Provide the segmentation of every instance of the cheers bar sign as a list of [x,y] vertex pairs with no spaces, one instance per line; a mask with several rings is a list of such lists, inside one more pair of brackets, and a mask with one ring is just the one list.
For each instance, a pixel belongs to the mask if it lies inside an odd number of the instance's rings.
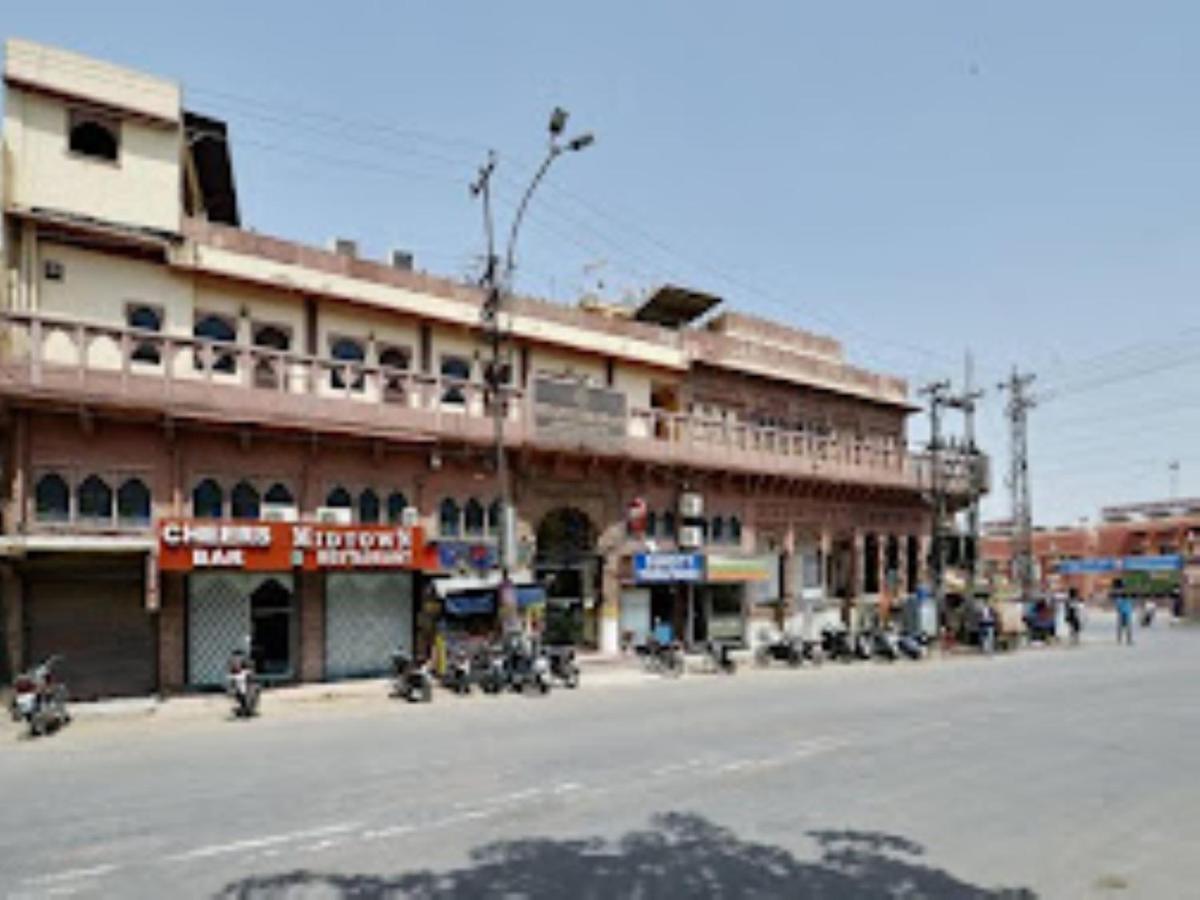
[[307,570],[407,569],[415,567],[421,558],[422,536],[420,527],[266,522],[240,523],[188,520],[165,520],[158,525],[159,567],[164,571],[188,572],[197,569],[232,569],[248,571],[277,571],[299,568]]

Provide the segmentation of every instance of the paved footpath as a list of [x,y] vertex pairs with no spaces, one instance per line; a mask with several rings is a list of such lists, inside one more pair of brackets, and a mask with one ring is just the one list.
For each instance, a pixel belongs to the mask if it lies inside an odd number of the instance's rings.
[[210,715],[88,717],[50,739],[30,741],[0,730],[0,896],[16,897],[645,897],[1200,897],[1200,778],[1195,773],[1200,727],[1194,695],[1200,674],[1200,629],[1159,626],[1124,649],[1097,627],[1083,646],[912,664],[862,664],[679,679],[608,678],[545,698],[439,696],[433,705],[415,706],[352,694],[338,701],[267,703],[258,721],[231,722],[215,700]]

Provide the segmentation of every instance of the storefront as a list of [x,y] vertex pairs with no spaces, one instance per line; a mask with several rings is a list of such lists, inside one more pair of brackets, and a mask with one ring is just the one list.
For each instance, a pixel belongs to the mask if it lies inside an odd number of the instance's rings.
[[704,580],[704,557],[702,553],[637,553],[632,556],[628,579],[622,589],[620,619],[622,641],[627,647],[642,644],[655,629],[664,625],[669,626],[673,636],[683,639],[687,638],[695,588]]
[[229,523],[169,521],[159,525],[159,566],[166,577],[184,577],[185,614],[184,683],[201,688],[222,686],[230,652],[247,645],[264,680],[291,681],[305,677],[344,678],[386,673],[396,648],[413,650],[414,612],[413,570],[420,560],[420,530],[402,526],[352,526],[317,523]]
[[705,559],[705,581],[696,588],[693,621],[693,642],[713,640],[736,644],[750,643],[749,625],[752,611],[760,611],[769,619],[780,600],[780,563],[778,553],[752,556],[734,556],[708,554]]

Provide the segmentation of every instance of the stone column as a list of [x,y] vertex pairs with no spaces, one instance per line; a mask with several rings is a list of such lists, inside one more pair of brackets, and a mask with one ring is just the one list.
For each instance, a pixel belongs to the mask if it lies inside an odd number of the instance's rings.
[[4,618],[0,622],[0,635],[3,639],[3,647],[0,653],[0,683],[4,683],[10,676],[23,670],[25,666],[23,633],[24,591],[23,579],[11,564],[2,564],[0,568],[0,614]]
[[186,576],[181,573],[160,573],[160,594],[157,620],[158,632],[158,682],[160,694],[165,695],[178,692],[185,688],[187,675],[186,642]]
[[600,609],[599,648],[601,654],[615,656],[620,653],[620,594],[619,553],[614,550],[606,553],[602,560]]
[[[321,681],[325,676],[325,575],[318,572],[297,572],[299,625],[300,630],[298,680],[306,682]],[[413,601],[414,605],[420,601],[414,596]]]

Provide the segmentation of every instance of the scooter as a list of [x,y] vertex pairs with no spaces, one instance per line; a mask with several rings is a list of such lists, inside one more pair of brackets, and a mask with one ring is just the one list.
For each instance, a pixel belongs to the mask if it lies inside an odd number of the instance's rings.
[[774,661],[784,663],[794,668],[800,666],[805,658],[805,649],[801,640],[786,634],[771,636],[765,631],[760,634],[760,643],[755,652],[755,661],[758,666],[765,667],[769,665]]
[[872,636],[872,647],[875,658],[890,662],[897,660],[900,655],[897,638],[889,629],[878,629]]
[[848,663],[854,660],[856,656],[848,631],[844,627],[840,628],[825,626],[821,632],[821,646],[825,656],[830,659],[837,660]]
[[508,682],[508,675],[504,655],[499,647],[487,647],[480,650],[475,662],[475,667],[479,675],[479,682],[483,691],[488,694],[497,695],[502,691]]
[[252,658],[247,651],[240,648],[234,650],[230,656],[227,674],[227,693],[233,701],[233,712],[236,718],[251,718],[257,714],[261,688],[254,670]]
[[730,646],[726,643],[714,640],[709,640],[706,645],[706,652],[713,671],[721,674],[732,675],[736,673],[737,666],[736,661],[732,658]]
[[865,661],[869,660],[873,657],[875,649],[873,640],[871,635],[864,631],[860,630],[854,634],[851,643],[853,653],[855,658]]
[[526,688],[531,688],[544,695],[549,692],[551,685],[550,665],[546,655],[530,645],[517,642],[510,646],[507,657],[508,683],[513,690],[519,693],[524,693]]
[[472,664],[469,655],[463,650],[458,650],[453,653],[448,661],[443,681],[445,687],[460,695],[470,694],[472,681]]
[[433,679],[427,662],[417,663],[406,651],[398,651],[392,656],[393,667],[392,696],[402,697],[411,703],[432,701]]
[[646,644],[637,647],[636,651],[642,658],[644,668],[648,671],[676,678],[684,673],[684,659],[681,645],[677,641],[661,642],[654,638],[650,638]]
[[36,737],[54,731],[71,721],[66,705],[67,689],[63,683],[55,678],[53,669],[62,659],[58,656],[52,656],[39,665],[17,677],[14,682],[10,713],[14,721],[24,720],[28,726],[30,737]]
[[925,655],[925,643],[923,636],[919,636],[908,633],[905,633],[900,635],[896,642],[898,651],[905,657],[911,660],[919,660]]
[[547,648],[546,654],[549,664],[550,674],[567,688],[572,689],[578,688],[580,683],[580,670],[576,661],[574,648],[569,647]]
[[1143,610],[1141,618],[1141,627],[1147,628],[1152,627],[1156,613],[1156,604],[1152,603],[1148,603]]

